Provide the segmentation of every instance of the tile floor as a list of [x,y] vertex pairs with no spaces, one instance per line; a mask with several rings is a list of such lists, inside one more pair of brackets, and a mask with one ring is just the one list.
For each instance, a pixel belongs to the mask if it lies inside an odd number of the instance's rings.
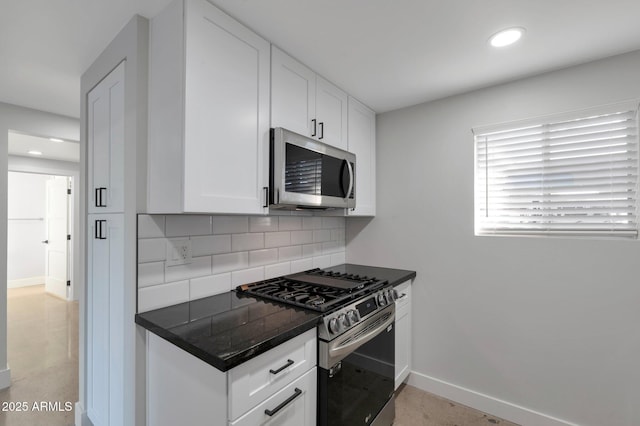
[[396,415],[394,426],[490,426],[494,425],[507,426],[519,426],[516,424],[499,418],[426,392],[409,385],[402,385],[396,397]]
[[[74,419],[73,411],[66,411],[65,403],[70,402],[72,407],[78,399],[78,303],[65,301],[45,293],[43,285],[12,289],[8,289],[7,304],[8,328],[8,360],[11,371],[12,385],[9,389],[0,392],[0,426],[62,426],[73,425]],[[2,408],[15,408],[15,403],[26,404],[28,411],[1,411]],[[39,409],[34,411],[34,402]],[[46,406],[39,405],[44,402]]]
[[[43,402],[57,403],[63,409],[66,402],[75,403],[78,399],[78,302],[67,302],[46,294],[42,285],[8,290],[8,342],[9,362],[12,374],[12,388],[0,392],[0,405],[10,402],[26,402],[29,409],[25,412],[0,412],[0,426],[72,426],[74,420],[72,411],[33,411],[33,404]],[[512,423],[428,393],[405,384],[396,396],[396,419],[393,426],[518,426]]]

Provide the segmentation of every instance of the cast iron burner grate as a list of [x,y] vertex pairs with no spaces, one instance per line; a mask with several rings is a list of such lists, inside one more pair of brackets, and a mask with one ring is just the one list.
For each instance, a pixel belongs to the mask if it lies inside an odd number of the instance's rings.
[[269,299],[317,311],[324,313],[347,304],[353,300],[376,290],[386,283],[370,277],[339,273],[315,269],[305,272],[239,286],[235,290],[242,293]]

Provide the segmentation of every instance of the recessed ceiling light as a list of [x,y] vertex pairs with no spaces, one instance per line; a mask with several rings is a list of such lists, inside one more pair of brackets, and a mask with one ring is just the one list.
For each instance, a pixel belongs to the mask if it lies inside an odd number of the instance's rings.
[[49,138],[50,141],[60,143],[60,142],[64,142],[64,140],[57,138]]
[[41,153],[43,152],[35,150],[31,150],[27,152],[29,153],[27,154],[39,156],[43,154]]
[[522,36],[525,30],[524,28],[518,27],[515,27],[502,30],[493,35],[489,40],[490,44],[494,47],[504,47],[512,44],[518,41]]

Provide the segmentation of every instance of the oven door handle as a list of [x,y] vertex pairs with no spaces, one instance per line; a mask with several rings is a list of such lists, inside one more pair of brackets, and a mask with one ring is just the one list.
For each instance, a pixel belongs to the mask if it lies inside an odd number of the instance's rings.
[[[371,340],[383,331],[390,325],[394,323],[395,319],[395,309],[391,309],[390,311],[386,311],[376,318],[375,322],[383,318],[383,322],[378,325],[357,338],[346,342],[342,339],[338,339],[334,346],[330,344],[329,349],[329,359],[339,358],[348,353],[353,351],[364,344]],[[395,308],[394,304],[389,307]]]

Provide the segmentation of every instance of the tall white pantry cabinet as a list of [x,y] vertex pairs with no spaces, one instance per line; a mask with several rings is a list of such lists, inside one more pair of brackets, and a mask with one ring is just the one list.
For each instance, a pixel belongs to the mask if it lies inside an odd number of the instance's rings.
[[87,309],[87,366],[86,370],[87,396],[87,415],[95,426],[125,425],[124,416],[125,345],[123,338],[125,334],[125,321],[133,321],[125,317],[124,308],[125,293],[124,258],[124,162],[125,60],[90,91],[87,97],[87,203]]

